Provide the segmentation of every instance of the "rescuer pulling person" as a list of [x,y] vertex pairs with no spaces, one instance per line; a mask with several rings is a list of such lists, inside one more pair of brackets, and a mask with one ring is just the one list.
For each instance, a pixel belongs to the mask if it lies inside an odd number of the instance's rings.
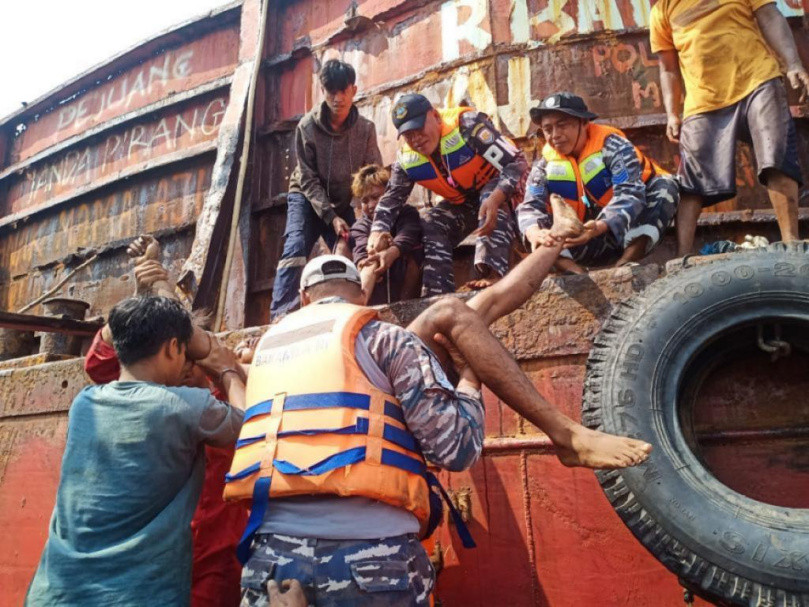
[[392,119],[399,135],[405,140],[393,165],[390,181],[376,208],[368,244],[368,253],[380,253],[391,241],[390,232],[402,207],[417,183],[444,199],[423,214],[425,257],[422,284],[422,296],[431,296],[455,291],[452,255],[454,247],[474,230],[476,234],[475,268],[481,279],[468,284],[475,289],[488,286],[508,272],[511,245],[516,233],[512,208],[521,201],[528,166],[522,151],[498,132],[486,115],[469,107],[435,109],[423,94],[406,94],[393,105]]
[[[435,576],[430,561],[417,539],[436,523],[436,482],[425,470],[427,461],[452,471],[470,468],[482,451],[484,412],[479,390],[481,379],[500,398],[550,436],[564,465],[617,469],[643,462],[652,449],[646,442],[592,431],[569,419],[542,398],[508,353],[486,327],[487,320],[520,302],[516,297],[503,304],[488,295],[517,282],[526,286],[514,289],[520,298],[532,293],[534,279],[546,273],[557,253],[558,249],[537,251],[500,282],[472,299],[480,313],[455,298],[443,298],[428,308],[406,329],[379,321],[375,310],[361,306],[365,300],[359,270],[348,260],[338,256],[321,256],[307,263],[301,282],[303,308],[285,317],[262,337],[253,355],[247,390],[247,410],[225,493],[226,499],[253,500],[251,516],[241,545],[243,606],[268,605],[267,582],[299,579],[311,605],[427,605]],[[458,387],[453,387],[429,344],[449,350],[459,375]],[[459,518],[455,526],[467,546],[471,540]]]
[[540,127],[546,140],[541,157],[531,169],[524,201],[516,208],[520,230],[533,249],[548,244],[558,235],[552,228],[557,215],[569,215],[571,209],[575,214],[573,221],[584,223],[578,235],[568,236],[557,263],[560,270],[578,273],[586,271],[579,265],[622,265],[642,259],[655,247],[674,216],[680,198],[676,180],[633,145],[619,129],[590,122],[598,116],[590,111],[582,98],[569,92],[550,95],[531,111],[531,120]]

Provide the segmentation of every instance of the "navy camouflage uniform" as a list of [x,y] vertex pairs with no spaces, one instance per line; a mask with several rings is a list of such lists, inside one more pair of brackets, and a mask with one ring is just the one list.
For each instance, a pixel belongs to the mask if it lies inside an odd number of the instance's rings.
[[[398,536],[369,539],[326,539],[296,536],[279,533],[262,533],[260,529],[253,542],[253,553],[243,568],[242,584],[243,590],[242,607],[267,606],[267,581],[293,578],[301,581],[310,603],[319,606],[379,605],[394,606],[428,605],[434,582],[434,571],[426,553],[413,533]],[[362,328],[356,342],[358,362],[365,373],[377,387],[395,395],[400,402],[408,429],[416,439],[426,460],[440,468],[456,471],[467,469],[478,459],[483,448],[484,411],[480,391],[453,387],[435,356],[415,334],[401,327],[380,321],[371,321]],[[367,521],[357,520],[358,536],[368,533]],[[353,499],[325,496],[326,504]],[[311,305],[340,302],[341,298],[328,298]],[[283,500],[275,500],[276,509]],[[271,501],[268,514],[274,509]]]
[[[650,238],[646,251],[646,255],[657,245],[664,231],[670,224],[675,214],[680,195],[676,179],[670,175],[655,175],[645,184],[642,179],[642,169],[633,145],[625,138],[612,134],[606,138],[602,151],[604,162],[611,177],[613,188],[613,197],[604,208],[597,207],[590,201],[585,200],[588,211],[585,220],[596,219],[607,223],[609,230],[604,234],[590,240],[583,245],[563,250],[561,255],[577,262],[589,265],[605,265],[616,262],[628,244],[642,235]],[[528,228],[537,225],[541,228],[550,229],[553,223],[548,202],[550,196],[545,169],[547,161],[543,158],[535,163],[530,173],[523,203],[516,208],[520,232],[524,236]]]
[[[461,205],[443,201],[428,209],[422,216],[425,260],[423,269],[422,296],[426,297],[455,291],[452,251],[465,237],[479,226],[478,213],[480,205],[497,187],[506,195],[507,208],[502,207],[498,210],[496,226],[490,235],[476,238],[475,267],[484,276],[490,271],[500,276],[507,272],[511,245],[516,233],[512,209],[522,200],[528,167],[524,154],[501,136],[485,113],[470,111],[460,115],[460,132],[466,143],[478,154],[485,157],[500,172],[477,192],[473,193]],[[387,188],[376,208],[372,232],[389,232],[401,207],[405,204],[415,184],[395,161]],[[446,175],[443,163],[439,157],[434,164]],[[487,153],[491,148],[496,148],[496,153]]]

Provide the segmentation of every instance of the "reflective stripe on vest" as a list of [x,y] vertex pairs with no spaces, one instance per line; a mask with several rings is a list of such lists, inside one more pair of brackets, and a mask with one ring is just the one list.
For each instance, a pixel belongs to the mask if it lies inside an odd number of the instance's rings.
[[239,559],[249,558],[251,537],[262,523],[268,503],[275,498],[318,494],[369,497],[412,512],[425,528],[430,518],[432,488],[428,484],[426,465],[417,442],[407,428],[399,402],[395,397],[378,389],[366,377],[355,358],[355,341],[362,327],[377,316],[374,310],[348,304],[337,303],[308,306],[286,317],[266,333],[258,343],[247,386],[245,417],[230,472],[227,476],[224,496],[226,500],[253,499],[251,516],[238,550]]
[[[587,123],[587,141],[578,160],[572,157],[561,155],[547,143],[543,149],[543,157],[546,161],[546,173],[549,192],[560,195],[574,209],[581,220],[593,218],[598,212],[588,212],[588,202],[602,209],[611,201],[613,193],[613,177],[605,164],[602,151],[607,137],[614,134],[626,139],[626,135],[618,129],[604,125]],[[667,174],[636,147],[635,151],[642,168],[642,180],[647,183],[654,175]]]
[[449,202],[456,204],[462,204],[470,194],[479,192],[486,183],[498,173],[497,169],[468,146],[461,135],[459,126],[460,116],[467,111],[473,111],[468,107],[438,109],[442,122],[441,138],[439,144],[440,154],[450,174],[451,180],[444,177],[432,159],[417,152],[405,144],[400,150],[397,159],[399,164],[411,180],[441,196]]

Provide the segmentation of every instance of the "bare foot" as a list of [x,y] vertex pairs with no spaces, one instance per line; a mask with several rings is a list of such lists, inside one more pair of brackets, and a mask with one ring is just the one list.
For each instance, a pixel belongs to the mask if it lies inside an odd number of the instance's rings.
[[578,424],[570,428],[569,444],[555,443],[558,458],[565,466],[574,467],[583,467],[595,469],[613,469],[629,467],[640,464],[648,458],[652,450],[652,445],[640,440],[608,434],[586,428]]
[[571,206],[566,203],[562,197],[557,194],[550,194],[550,200],[553,216],[553,222],[552,231],[554,235],[563,238],[574,238],[581,235],[585,230],[584,226]]

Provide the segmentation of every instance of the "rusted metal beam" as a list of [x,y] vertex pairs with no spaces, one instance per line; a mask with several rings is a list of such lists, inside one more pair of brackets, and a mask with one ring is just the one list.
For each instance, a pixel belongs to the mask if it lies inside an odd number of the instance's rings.
[[92,336],[103,326],[103,322],[85,321],[67,318],[19,314],[0,310],[0,328],[28,331],[35,331],[61,333],[72,335],[79,335]]
[[[221,275],[222,265],[216,254],[223,247],[227,233],[222,226],[222,222],[230,219],[233,209],[222,209],[232,204],[232,194],[229,201],[227,195],[232,182],[233,171],[236,164],[236,153],[242,130],[246,106],[255,63],[261,60],[259,53],[260,43],[259,36],[260,0],[245,0],[242,8],[240,30],[239,64],[233,74],[229,100],[222,122],[217,143],[217,157],[213,170],[212,183],[199,216],[194,240],[191,251],[182,268],[178,284],[194,302],[195,307],[211,307],[216,300],[214,294],[222,285],[217,285],[217,278]],[[241,292],[243,296],[246,285]]]
[[24,122],[32,117],[46,113],[60,102],[100,83],[111,73],[119,73],[152,57],[163,49],[199,37],[205,33],[237,21],[240,14],[241,0],[237,0],[206,13],[175,25],[143,41],[139,42],[62,84],[29,103],[24,107],[0,119],[0,127],[13,122]]
[[0,230],[21,220],[42,213],[120,181],[128,179],[136,175],[143,175],[153,170],[183,161],[189,160],[216,150],[216,141],[209,141],[195,146],[191,146],[174,153],[162,156],[157,159],[129,166],[114,175],[94,182],[73,192],[60,196],[53,197],[44,204],[12,214],[0,218]]
[[38,163],[64,150],[79,144],[84,141],[102,134],[168,107],[192,100],[203,95],[225,89],[230,85],[232,77],[229,75],[189,90],[170,95],[157,102],[125,114],[82,132],[21,161],[11,165],[0,172],[0,181],[22,171],[33,164]]

